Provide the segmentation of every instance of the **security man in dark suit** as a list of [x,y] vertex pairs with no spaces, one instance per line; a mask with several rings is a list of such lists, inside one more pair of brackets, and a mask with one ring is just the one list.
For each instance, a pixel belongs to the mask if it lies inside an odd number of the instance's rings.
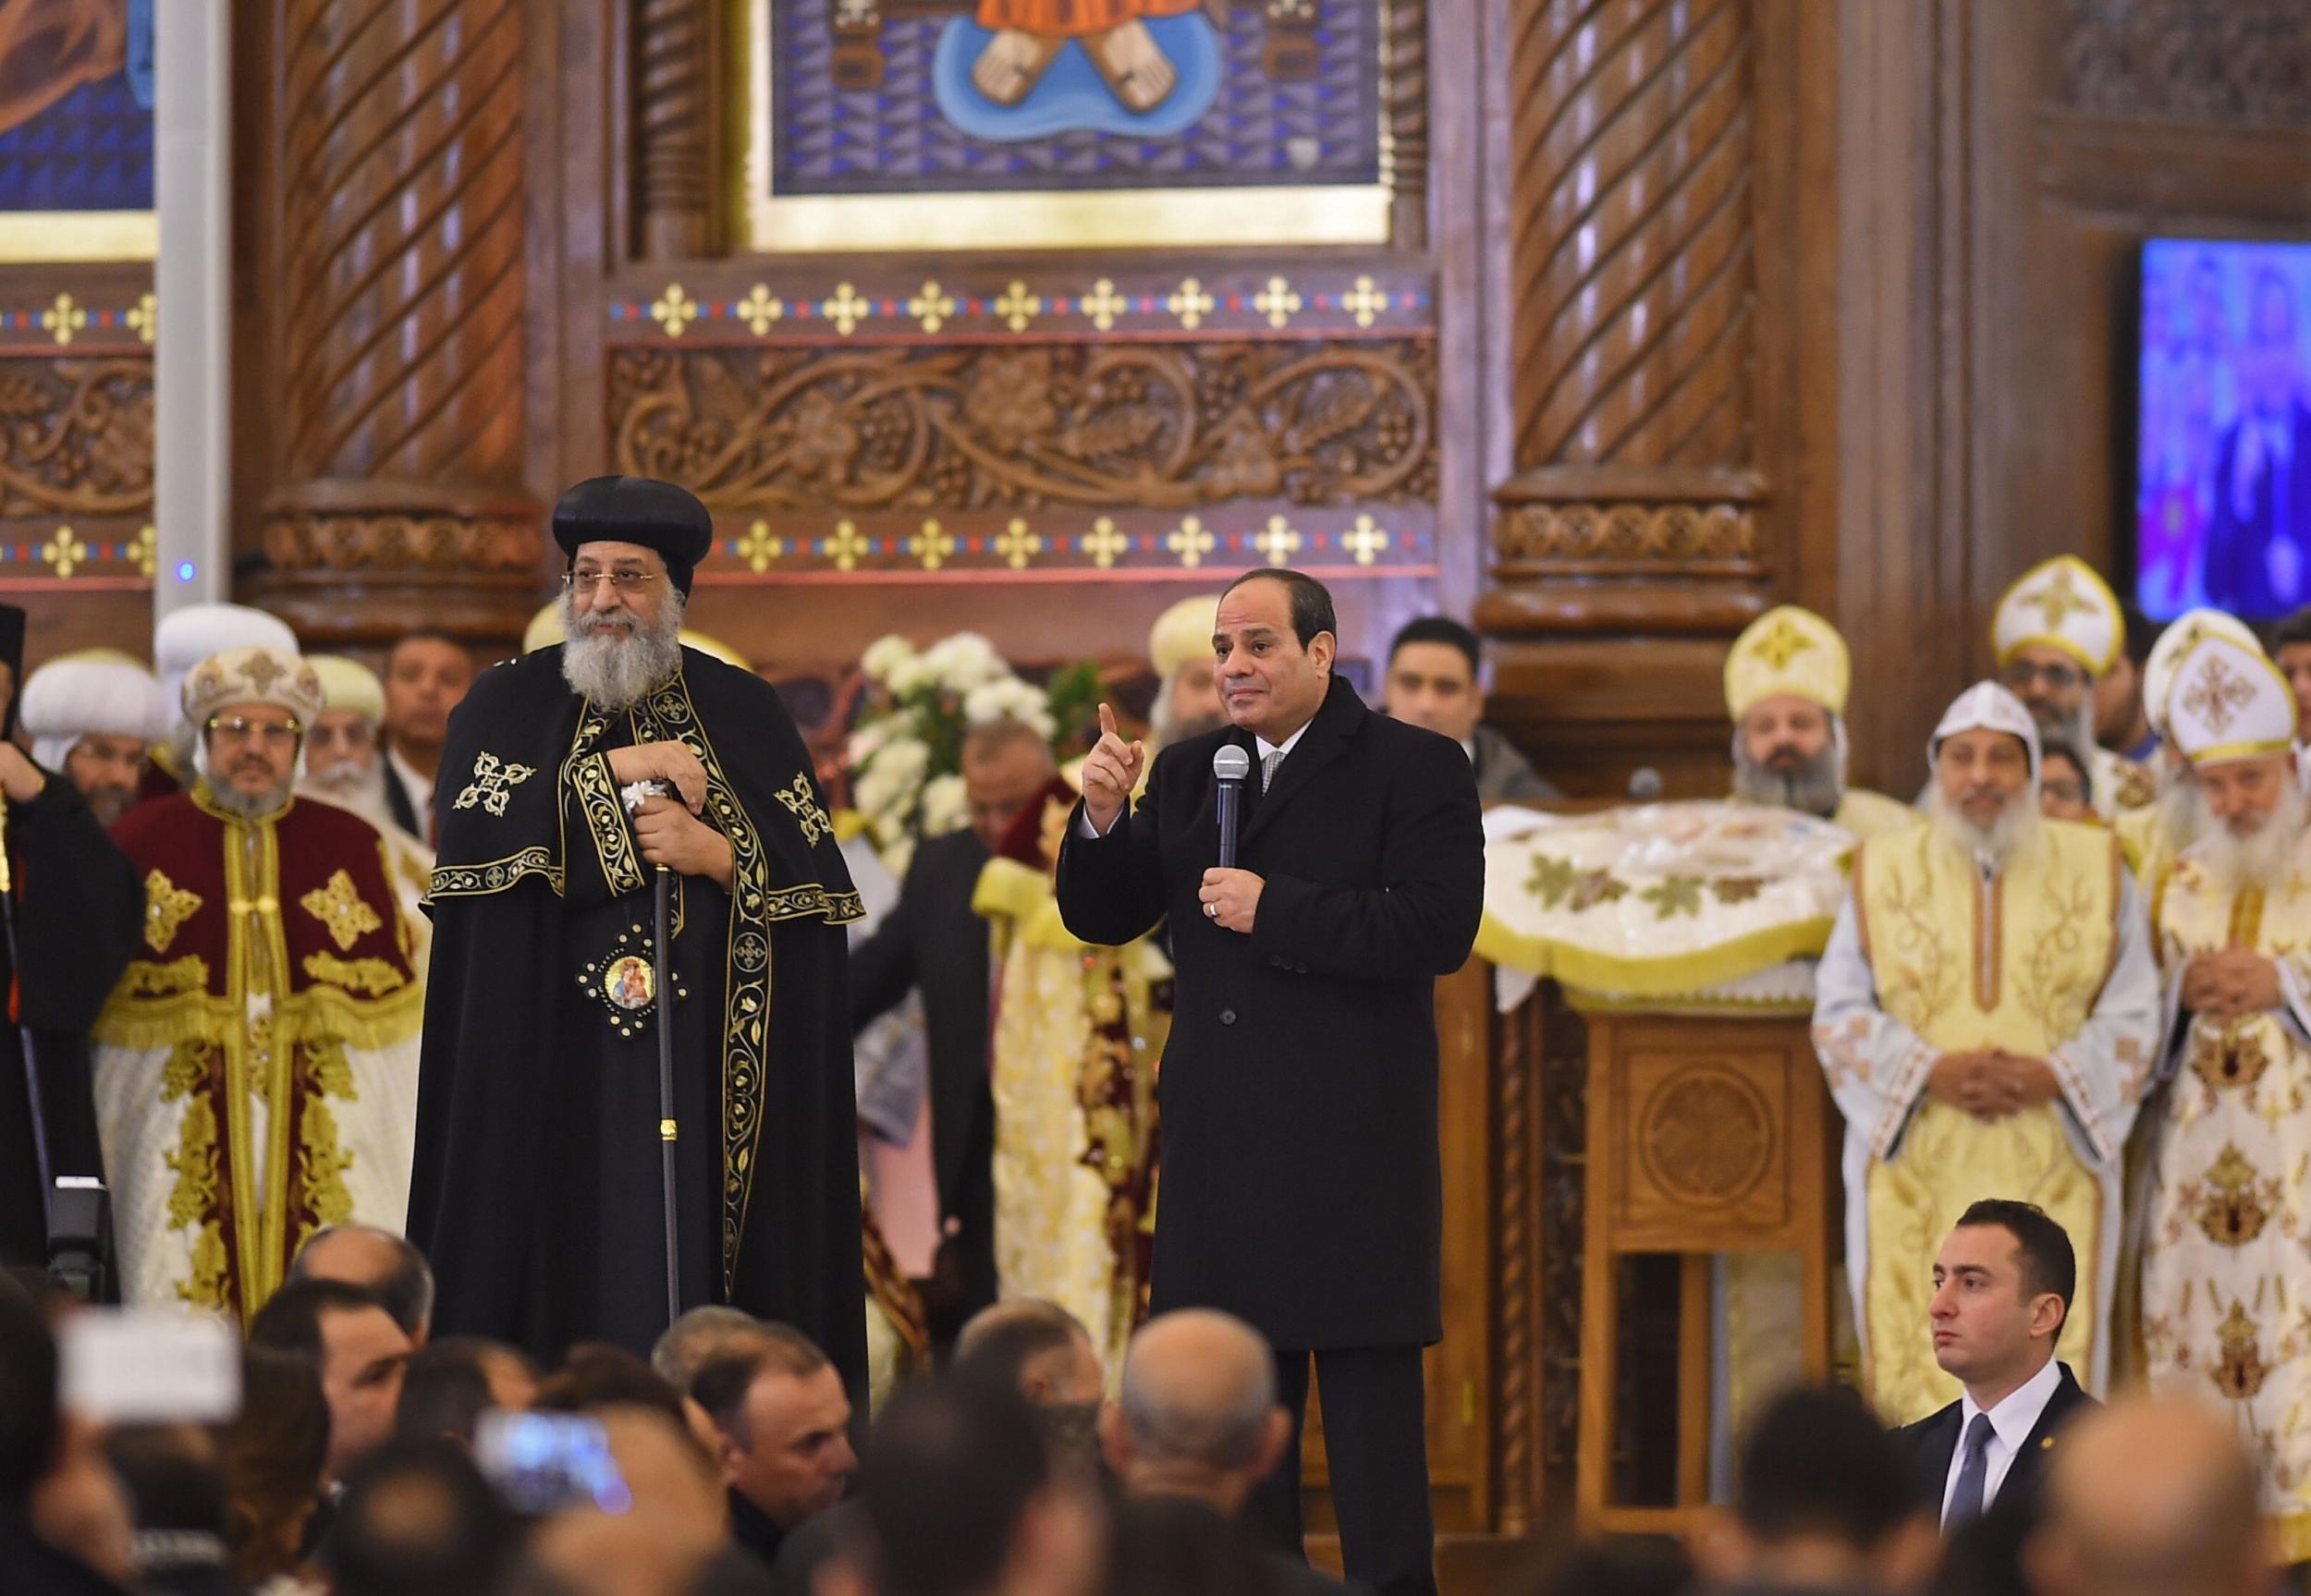
[[974,728],[965,738],[961,761],[972,822],[969,829],[926,840],[916,848],[893,910],[850,955],[850,985],[854,1034],[899,1004],[911,988],[922,992],[928,1066],[932,1155],[941,1215],[949,1231],[942,1271],[953,1270],[959,1320],[994,1304],[997,1292],[993,1160],[996,1128],[989,1071],[991,970],[988,924],[972,907],[979,878],[1013,820],[1055,774],[1050,745],[1033,728],[1009,721]]
[[1991,1596],[2024,1590],[2019,1565],[2022,1545],[2038,1521],[2048,1457],[2063,1425],[2096,1404],[2054,1353],[2076,1285],[2075,1254],[2064,1228],[2034,1204],[1987,1199],[1965,1210],[1938,1255],[1929,1310],[1937,1363],[1964,1386],[1961,1399],[1896,1433],[1911,1451],[1919,1497],[1943,1526],[1952,1565],[1972,1574],[1971,1589]]
[[[1440,1184],[1433,982],[1467,960],[1481,913],[1485,872],[1479,804],[1468,755],[1448,737],[1372,713],[1333,669],[1338,639],[1330,594],[1305,574],[1264,568],[1241,577],[1220,598],[1214,644],[1229,727],[1175,744],[1157,756],[1136,810],[1130,803],[1146,755],[1117,736],[1107,709],[1059,862],[1057,893],[1065,924],[1085,942],[1120,945],[1168,918],[1177,977],[1174,1020],[1162,1067],[1163,1184],[1154,1250],[1151,1310],[1217,1307],[1252,1324],[1277,1350],[1278,1396],[1293,1419],[1292,1443],[1246,1513],[1278,1551],[1300,1553],[1300,1436],[1313,1358],[1323,1395],[1330,1474],[1348,1577],[1388,1596],[1432,1596],[1435,1589],[1420,1348],[1440,1338]],[[1237,869],[1219,869],[1214,754],[1228,744],[1250,755]]]

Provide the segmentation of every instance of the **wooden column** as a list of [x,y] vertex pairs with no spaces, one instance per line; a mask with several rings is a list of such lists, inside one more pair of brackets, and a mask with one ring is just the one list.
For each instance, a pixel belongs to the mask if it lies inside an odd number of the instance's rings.
[[1494,713],[1573,792],[1619,793],[1634,767],[1657,768],[1672,795],[1722,791],[1727,733],[1718,675],[1729,638],[1768,603],[1776,551],[1793,549],[1794,504],[1779,503],[1803,418],[1792,336],[1803,316],[1793,245],[1800,113],[1775,101],[1797,84],[1804,17],[1742,0],[1698,6],[1669,0],[1616,0],[1593,7],[1519,0],[1512,6],[1510,172],[1513,474],[1496,489],[1495,582],[1476,609],[1480,627],[1500,641]]
[[711,0],[636,0],[631,72],[634,91],[634,205],[639,256],[650,260],[688,260],[708,253],[715,211],[712,174],[715,169],[715,15],[719,9]]
[[524,489],[524,37],[522,0],[286,0],[274,32],[249,40],[239,64],[269,86],[239,130],[256,130],[256,231],[242,258],[264,290],[241,306],[242,349],[262,352],[237,369],[246,488],[258,487],[260,557],[241,591],[284,614],[309,641],[375,641],[423,623],[480,640],[515,636],[541,590],[542,508]]

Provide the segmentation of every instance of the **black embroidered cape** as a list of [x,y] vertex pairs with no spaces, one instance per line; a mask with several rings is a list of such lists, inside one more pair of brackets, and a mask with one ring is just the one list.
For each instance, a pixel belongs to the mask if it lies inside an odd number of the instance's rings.
[[490,1334],[551,1358],[575,1340],[604,1338],[642,1352],[666,1325],[655,1029],[666,998],[652,987],[652,868],[641,859],[605,754],[631,743],[679,738],[702,759],[710,778],[704,818],[733,844],[733,888],[676,877],[673,970],[684,1307],[718,1301],[794,1324],[824,1347],[854,1387],[864,1382],[861,1229],[843,925],[861,912],[800,737],[773,688],[750,674],[687,648],[676,679],[625,713],[599,712],[566,686],[554,647],[485,672],[452,718],[435,793],[440,845],[429,900],[435,925],[428,988],[410,1231],[436,1271],[436,1331]]

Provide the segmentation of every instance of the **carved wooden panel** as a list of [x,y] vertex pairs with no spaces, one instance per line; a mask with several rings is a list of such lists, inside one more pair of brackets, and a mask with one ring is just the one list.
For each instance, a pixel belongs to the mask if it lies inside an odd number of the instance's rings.
[[2311,125],[2311,32],[2299,0],[2055,0],[2048,7],[2047,40],[2051,94],[2063,108],[2093,117],[2135,122],[2197,124],[2233,128],[2301,128]]
[[1030,579],[1068,572],[1097,579],[1286,563],[1348,573],[1412,574],[1433,569],[1437,355],[1425,284],[1353,269],[1314,276],[1269,273],[1132,277],[916,280],[909,286],[793,278],[693,292],[680,285],[614,307],[605,419],[613,469],[684,481],[724,518],[727,534],[704,580],[868,579],[887,571],[940,579]]
[[1720,1227],[1737,1239],[1786,1225],[1791,1216],[1787,1150],[1781,1137],[1792,1115],[1792,1061],[1786,1052],[1776,1050],[1725,1051],[1701,1057],[1681,1051],[1632,1050],[1621,1055],[1622,1090],[1615,1096],[1616,1122],[1605,1129],[1628,1151],[1616,1194],[1615,1226],[1630,1236],[1671,1229],[1688,1237]]
[[[148,268],[27,265],[0,269],[0,589],[67,594],[108,587],[149,588],[153,572],[153,341],[158,329]],[[141,648],[141,638],[133,635],[120,641]]]

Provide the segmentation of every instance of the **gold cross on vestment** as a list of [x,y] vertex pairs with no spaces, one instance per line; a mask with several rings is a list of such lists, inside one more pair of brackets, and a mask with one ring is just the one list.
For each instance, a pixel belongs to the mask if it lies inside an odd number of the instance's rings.
[[820,835],[832,830],[832,822],[826,811],[818,804],[807,775],[799,773],[787,788],[775,791],[774,798],[793,815],[807,845],[815,845]]
[[2183,709],[2204,721],[2210,730],[2219,735],[2230,728],[2234,710],[2243,708],[2254,700],[2254,688],[2242,676],[2232,673],[2219,655],[2210,655],[2183,699]]
[[476,755],[473,770],[474,782],[463,788],[453,801],[453,809],[461,810],[480,806],[487,814],[502,818],[507,814],[510,800],[510,789],[522,784],[536,773],[533,768],[515,762],[502,762],[491,753],[482,752]]

